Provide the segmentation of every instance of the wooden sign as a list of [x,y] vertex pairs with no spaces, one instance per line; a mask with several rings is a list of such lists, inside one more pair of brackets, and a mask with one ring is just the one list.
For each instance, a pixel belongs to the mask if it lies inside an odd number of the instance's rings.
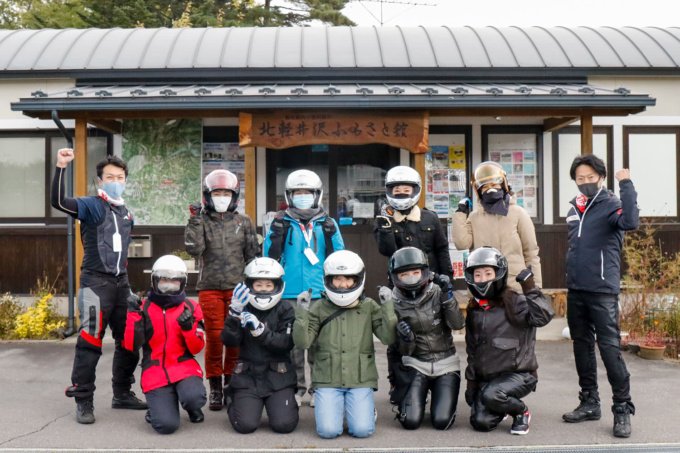
[[415,153],[426,153],[428,149],[429,112],[368,111],[364,112],[348,111],[283,111],[272,113],[241,113],[239,120],[240,147],[252,147],[259,146],[275,149],[280,149],[304,145],[325,144],[359,145],[373,143],[382,143],[398,148],[403,148]]

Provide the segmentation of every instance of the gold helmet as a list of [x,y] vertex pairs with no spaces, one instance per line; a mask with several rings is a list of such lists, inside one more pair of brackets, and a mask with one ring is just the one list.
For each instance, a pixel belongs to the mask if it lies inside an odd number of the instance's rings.
[[472,179],[473,186],[478,196],[481,197],[480,190],[484,184],[493,183],[500,184],[503,189],[508,193],[511,191],[507,181],[506,174],[501,165],[492,161],[487,161],[479,164],[475,169]]

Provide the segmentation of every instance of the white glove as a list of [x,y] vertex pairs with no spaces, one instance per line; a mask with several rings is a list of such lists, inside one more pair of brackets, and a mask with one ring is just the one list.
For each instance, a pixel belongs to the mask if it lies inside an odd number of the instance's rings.
[[248,329],[254,337],[258,337],[264,331],[265,325],[261,322],[258,319],[255,315],[249,312],[243,312],[241,319],[241,326]]
[[234,289],[229,310],[233,315],[238,317],[241,313],[248,302],[249,294],[249,289],[245,284],[241,283]]
[[297,306],[306,310],[308,310],[311,304],[311,298],[312,290],[311,288],[307,291],[305,291],[301,293],[297,296]]
[[381,305],[388,301],[392,299],[393,290],[388,287],[384,286],[380,286],[382,287],[379,287],[379,297],[380,303]]

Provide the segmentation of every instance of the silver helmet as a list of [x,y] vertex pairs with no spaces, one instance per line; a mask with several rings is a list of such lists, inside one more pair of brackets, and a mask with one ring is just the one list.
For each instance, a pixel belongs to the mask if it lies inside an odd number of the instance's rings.
[[[245,283],[250,292],[248,303],[259,310],[268,310],[274,307],[281,299],[285,286],[283,279],[285,273],[283,268],[276,260],[269,258],[263,257],[252,260],[245,268]],[[274,285],[274,289],[270,291],[256,291],[253,286],[257,280],[271,280]]]
[[[157,259],[152,268],[151,277],[151,283],[153,291],[157,294],[179,295],[184,291],[187,281],[187,269],[186,265],[182,259],[174,255],[164,255]],[[171,280],[173,284],[159,282],[162,280]]]
[[[365,281],[365,267],[363,261],[356,253],[346,250],[342,250],[333,253],[327,257],[323,265],[324,275],[324,286],[326,294],[329,300],[339,307],[345,307],[350,305],[356,301],[363,293]],[[352,277],[354,281],[353,285],[349,288],[336,288],[333,284],[333,277],[340,276]]]
[[321,180],[317,174],[309,170],[298,170],[291,173],[286,180],[285,187],[285,199],[288,206],[295,207],[292,198],[292,193],[297,190],[309,190],[314,196],[314,201],[311,208],[318,208],[321,202],[323,191],[323,185]]
[[[398,210],[406,210],[417,204],[421,194],[421,190],[422,186],[420,174],[412,168],[405,166],[398,166],[391,169],[387,172],[385,182],[387,199],[391,206]],[[414,188],[411,195],[393,195],[393,188],[401,185],[408,185]]]

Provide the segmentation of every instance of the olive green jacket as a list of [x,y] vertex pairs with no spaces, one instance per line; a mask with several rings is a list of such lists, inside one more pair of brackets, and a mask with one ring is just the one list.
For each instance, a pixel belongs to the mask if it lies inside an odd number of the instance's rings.
[[[397,320],[392,301],[387,302],[381,306],[370,298],[363,298],[355,308],[342,308],[323,298],[310,307],[309,311],[296,307],[296,318],[293,329],[293,339],[296,346],[301,349],[310,348],[315,354],[311,372],[312,388],[360,388],[365,387],[378,388],[378,374],[375,362],[374,333],[384,345],[394,343]],[[319,333],[319,327],[323,321],[337,310],[343,310],[344,313],[332,320]]]

